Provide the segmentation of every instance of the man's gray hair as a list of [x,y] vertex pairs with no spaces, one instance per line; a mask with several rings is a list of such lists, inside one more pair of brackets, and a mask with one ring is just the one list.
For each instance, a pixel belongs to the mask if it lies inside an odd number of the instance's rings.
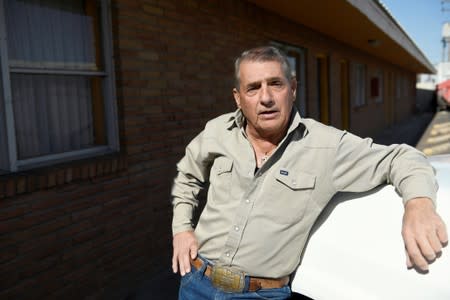
[[281,51],[277,48],[272,46],[264,46],[250,49],[243,52],[235,61],[235,88],[239,91],[240,84],[240,80],[239,71],[241,63],[245,61],[258,62],[276,61],[280,63],[284,74],[286,79],[290,80],[294,77],[291,72],[291,69],[289,61],[286,55]]

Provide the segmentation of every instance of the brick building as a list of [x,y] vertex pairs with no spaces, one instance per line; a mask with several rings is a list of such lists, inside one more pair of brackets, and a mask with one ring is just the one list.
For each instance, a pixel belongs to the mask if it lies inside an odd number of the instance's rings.
[[375,134],[387,126],[411,116],[414,109],[416,73],[434,72],[432,66],[414,43],[378,1],[334,0],[315,1],[161,0],[76,0],[70,1],[0,0],[0,299],[102,299],[122,299],[145,277],[170,266],[171,245],[169,193],[176,163],[182,157],[185,146],[210,118],[235,109],[232,96],[234,59],[242,50],[259,45],[274,44],[285,50],[292,61],[299,83],[297,104],[304,115],[364,136]]

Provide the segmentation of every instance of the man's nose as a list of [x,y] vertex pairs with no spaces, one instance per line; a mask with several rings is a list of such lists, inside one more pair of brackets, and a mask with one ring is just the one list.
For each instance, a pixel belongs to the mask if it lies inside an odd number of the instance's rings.
[[260,102],[263,104],[268,105],[266,104],[271,104],[273,101],[273,96],[271,91],[269,87],[270,86],[264,85],[261,87]]

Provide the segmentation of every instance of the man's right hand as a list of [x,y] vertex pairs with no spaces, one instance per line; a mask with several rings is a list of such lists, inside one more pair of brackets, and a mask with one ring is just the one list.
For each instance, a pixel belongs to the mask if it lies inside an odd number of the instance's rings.
[[191,271],[191,266],[190,259],[194,259],[197,257],[198,245],[197,239],[192,231],[187,231],[178,233],[173,236],[173,249],[172,268],[174,273],[180,272],[181,276],[183,276]]

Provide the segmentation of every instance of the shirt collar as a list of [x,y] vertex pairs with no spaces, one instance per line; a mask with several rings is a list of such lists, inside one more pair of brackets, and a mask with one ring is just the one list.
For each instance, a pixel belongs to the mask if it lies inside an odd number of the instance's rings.
[[242,109],[237,109],[230,117],[226,122],[228,126],[227,127],[228,130],[230,130],[234,128],[234,127],[243,128],[243,127],[245,123],[245,118],[241,110]]
[[[305,136],[306,135],[308,131],[305,124],[303,123],[302,118],[298,110],[294,105],[291,112],[291,113],[289,125],[288,129],[287,134],[288,135],[299,127],[303,127],[303,136]],[[226,123],[228,124],[227,129],[230,130],[236,127],[243,129],[243,128],[245,124],[245,118],[243,114],[241,109],[237,109],[230,117],[227,121]]]

